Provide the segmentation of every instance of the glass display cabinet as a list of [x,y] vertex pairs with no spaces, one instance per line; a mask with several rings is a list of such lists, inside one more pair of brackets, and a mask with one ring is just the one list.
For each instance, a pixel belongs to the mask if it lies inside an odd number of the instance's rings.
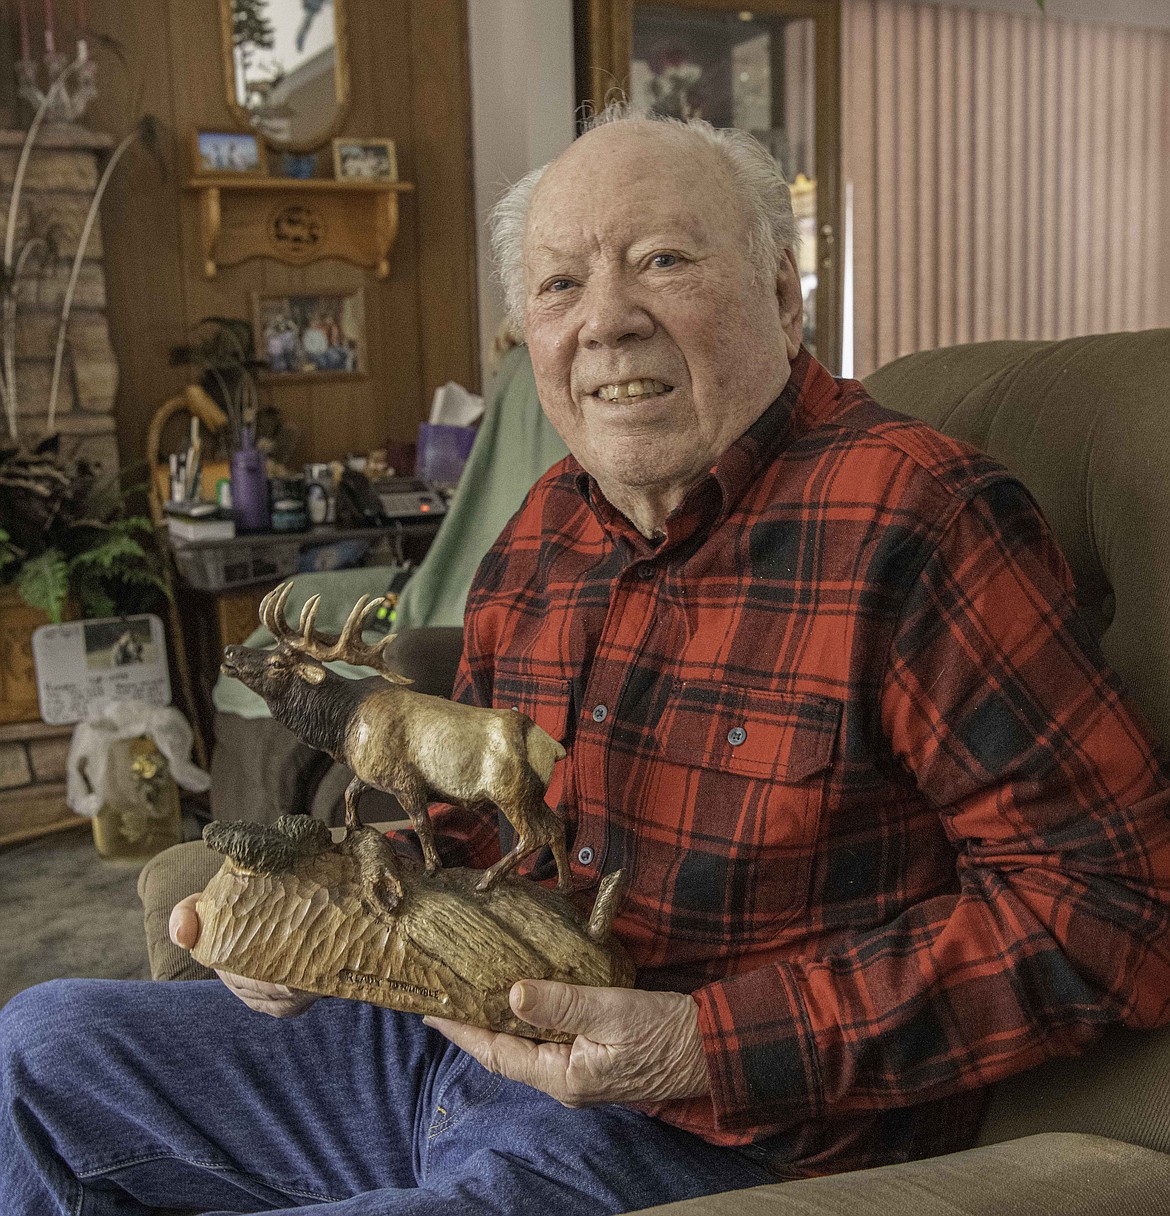
[[769,0],[749,6],[724,0],[575,0],[577,85],[578,99],[597,107],[621,95],[637,106],[681,118],[700,117],[717,126],[750,130],[775,157],[791,187],[800,240],[797,257],[805,304],[805,343],[834,373],[840,370],[841,337],[840,208],[840,6],[838,0]]

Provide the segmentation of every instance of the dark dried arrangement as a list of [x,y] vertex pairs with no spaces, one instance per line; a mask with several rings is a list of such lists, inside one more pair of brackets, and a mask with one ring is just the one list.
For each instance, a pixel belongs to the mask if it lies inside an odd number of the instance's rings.
[[65,601],[72,599],[85,617],[101,617],[152,610],[169,591],[162,554],[153,525],[145,517],[130,512],[122,476],[100,472],[82,461],[63,461],[59,454],[59,437],[53,436],[30,448],[0,442],[0,585],[14,583],[25,602],[44,611],[51,621],[60,621]]

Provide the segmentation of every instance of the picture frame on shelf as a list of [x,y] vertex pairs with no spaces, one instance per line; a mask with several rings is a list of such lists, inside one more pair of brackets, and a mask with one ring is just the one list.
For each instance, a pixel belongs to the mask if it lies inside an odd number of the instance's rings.
[[192,133],[192,157],[195,176],[267,177],[268,173],[265,147],[258,135],[253,132],[197,130]]
[[260,378],[270,382],[301,380],[330,381],[365,376],[367,356],[364,319],[364,297],[361,288],[346,291],[288,294],[252,293],[253,319],[256,350],[267,365]]
[[388,182],[397,182],[398,176],[395,142],[389,139],[373,138],[338,137],[333,139],[334,176],[338,180]]

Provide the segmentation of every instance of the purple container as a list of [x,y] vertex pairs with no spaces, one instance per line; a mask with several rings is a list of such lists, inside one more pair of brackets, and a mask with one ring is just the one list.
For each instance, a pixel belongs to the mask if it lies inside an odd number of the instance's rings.
[[476,433],[475,428],[440,424],[420,423],[418,433],[416,463],[415,470],[416,476],[430,482],[449,485],[457,483],[472,447]]
[[270,527],[270,515],[267,480],[264,455],[255,447],[246,447],[232,451],[230,461],[232,504],[238,530],[244,531],[267,531]]

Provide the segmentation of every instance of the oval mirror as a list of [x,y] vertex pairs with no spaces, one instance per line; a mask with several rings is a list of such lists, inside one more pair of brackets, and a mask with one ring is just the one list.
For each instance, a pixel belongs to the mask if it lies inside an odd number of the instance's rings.
[[310,152],[320,147],[341,129],[349,107],[350,86],[345,33],[345,0],[220,0],[227,100],[240,125],[256,130],[273,149],[292,152]]

